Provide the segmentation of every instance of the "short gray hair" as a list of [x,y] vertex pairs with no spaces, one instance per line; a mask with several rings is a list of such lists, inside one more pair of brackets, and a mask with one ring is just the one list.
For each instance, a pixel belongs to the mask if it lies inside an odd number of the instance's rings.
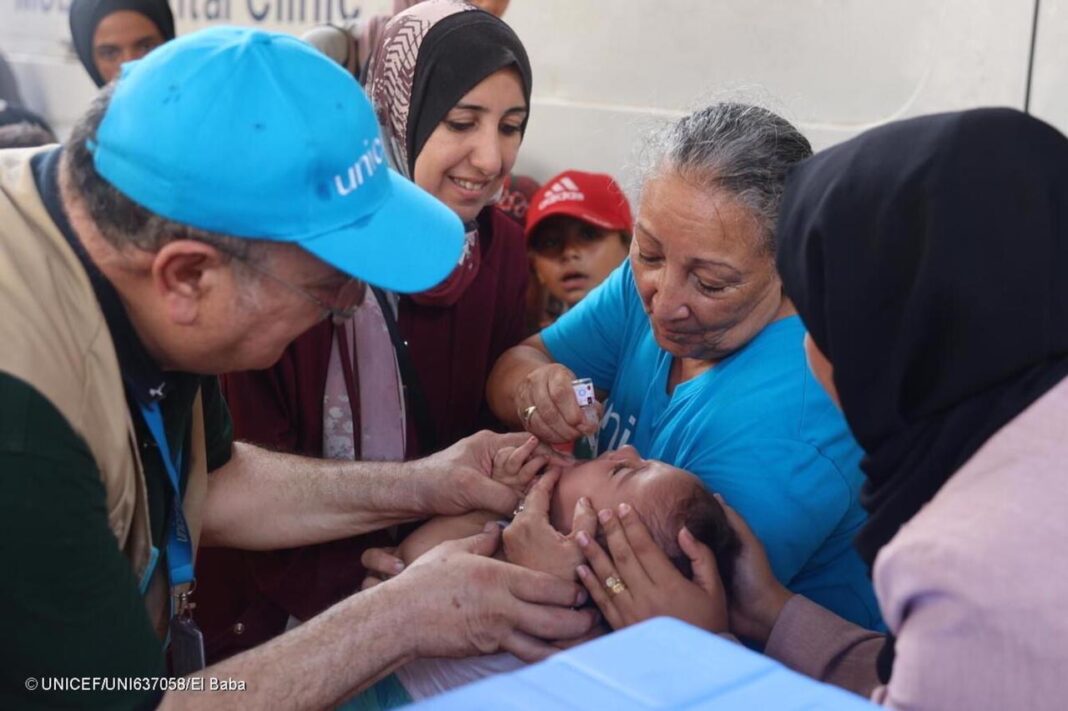
[[646,143],[641,162],[641,185],[666,172],[675,173],[710,191],[725,190],[751,210],[764,232],[765,245],[772,254],[775,250],[775,228],[788,170],[800,161],[812,155],[811,144],[793,125],[773,112],[758,106],[731,102],[719,102],[694,112],[652,134]]
[[239,260],[258,261],[265,256],[266,251],[260,241],[224,235],[200,229],[159,216],[133,201],[109,183],[97,172],[89,145],[93,141],[109,105],[115,84],[111,82],[99,93],[88,110],[77,122],[65,150],[67,164],[73,187],[83,199],[90,217],[101,234],[114,248],[121,249],[131,246],[154,253],[169,242],[180,239],[188,239],[206,243]]

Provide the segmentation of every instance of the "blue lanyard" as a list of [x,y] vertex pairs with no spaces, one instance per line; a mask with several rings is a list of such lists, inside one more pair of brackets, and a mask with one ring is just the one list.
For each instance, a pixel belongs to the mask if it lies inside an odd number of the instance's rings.
[[159,449],[166,469],[173,493],[173,509],[167,529],[166,538],[166,545],[169,581],[172,588],[193,581],[194,575],[192,546],[188,528],[182,508],[182,502],[179,473],[182,465],[181,451],[176,458],[172,458],[164,428],[162,415],[158,402],[154,400],[147,404],[141,403],[140,408],[145,421]]

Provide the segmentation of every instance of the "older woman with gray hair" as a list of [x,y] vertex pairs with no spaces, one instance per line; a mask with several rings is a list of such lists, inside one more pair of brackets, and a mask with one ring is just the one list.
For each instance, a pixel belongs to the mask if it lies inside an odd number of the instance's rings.
[[[861,452],[841,415],[809,371],[802,345],[804,328],[777,274],[775,226],[787,171],[812,153],[808,140],[788,122],[766,109],[737,103],[718,103],[686,116],[656,135],[648,147],[630,258],[597,289],[548,329],[506,352],[496,364],[488,385],[489,403],[499,417],[550,442],[563,443],[597,431],[601,451],[633,445],[643,457],[662,460],[694,473],[744,517],[764,545],[776,578],[789,588],[860,625],[876,628],[882,624],[867,570],[851,543],[866,518],[858,503]],[[657,614],[674,614],[711,629],[723,628],[693,584],[694,605],[679,604],[687,595],[656,588],[656,576],[622,576],[617,568],[599,582],[612,604],[601,608],[614,628]],[[574,378],[591,378],[605,403],[599,426],[586,421],[571,388]],[[635,516],[631,508],[599,512],[606,530]],[[682,551],[696,550],[685,528],[677,538]],[[622,464],[617,476],[642,476],[642,468]],[[588,584],[593,574],[584,565],[578,569]],[[588,537],[579,533],[577,544],[589,549]],[[576,545],[576,566],[583,559]]]

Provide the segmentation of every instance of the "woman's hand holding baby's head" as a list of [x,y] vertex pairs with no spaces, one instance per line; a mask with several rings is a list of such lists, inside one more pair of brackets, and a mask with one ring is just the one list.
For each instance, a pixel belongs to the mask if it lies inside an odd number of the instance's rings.
[[692,580],[681,572],[678,562],[671,559],[631,507],[622,503],[617,510],[603,509],[598,516],[605,533],[607,552],[589,535],[578,539],[589,564],[579,567],[579,576],[610,625],[616,629],[659,615],[673,616],[717,633],[729,628],[731,632],[762,645],[766,643],[776,619],[792,594],[775,578],[762,545],[741,517],[717,495],[702,493],[685,501],[676,511],[684,520],[677,536],[678,549],[687,560],[686,565]]
[[616,511],[605,509],[599,512],[599,519],[606,536],[607,552],[590,535],[582,535],[578,540],[589,565],[580,565],[577,573],[607,622],[616,630],[656,616],[672,616],[713,632],[722,632],[728,629],[727,599],[717,570],[715,558],[710,549],[693,539],[685,528],[679,534],[679,543],[684,553],[690,558],[695,576],[694,580],[687,579],[655,540],[636,512],[629,505],[621,504]]

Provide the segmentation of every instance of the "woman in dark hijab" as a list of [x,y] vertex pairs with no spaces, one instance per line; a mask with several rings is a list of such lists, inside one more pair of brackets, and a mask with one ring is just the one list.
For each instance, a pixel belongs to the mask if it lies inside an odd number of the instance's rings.
[[74,47],[81,62],[97,86],[101,87],[117,75],[122,63],[140,58],[159,45],[176,37],[173,15],[167,0],[72,0],[69,18]]
[[794,179],[783,216],[788,248],[780,252],[779,267],[814,343],[834,365],[834,383],[849,425],[868,455],[862,466],[868,479],[862,501],[871,514],[856,544],[868,563],[987,440],[1068,375],[1068,223],[1068,142],[1051,127],[1012,111],[990,110],[925,118],[895,126],[811,161]]
[[[871,515],[856,544],[873,569],[874,585],[891,637],[862,630],[776,583],[759,542],[736,514],[733,522],[744,540],[729,610],[707,549],[690,546],[711,604],[729,616],[731,631],[765,645],[765,652],[793,668],[901,709],[1061,709],[1068,694],[1068,619],[1062,610],[1068,589],[1068,371],[1068,139],[1046,124],[1011,109],[987,109],[926,117],[885,125],[814,156],[792,173],[780,213],[778,266],[786,289],[807,327],[806,346],[811,368],[838,404],[867,455],[861,466],[869,479],[862,498]],[[590,562],[600,576],[605,556],[594,545]],[[616,561],[627,549],[608,531]],[[594,599],[607,600],[604,590],[590,590]]]

